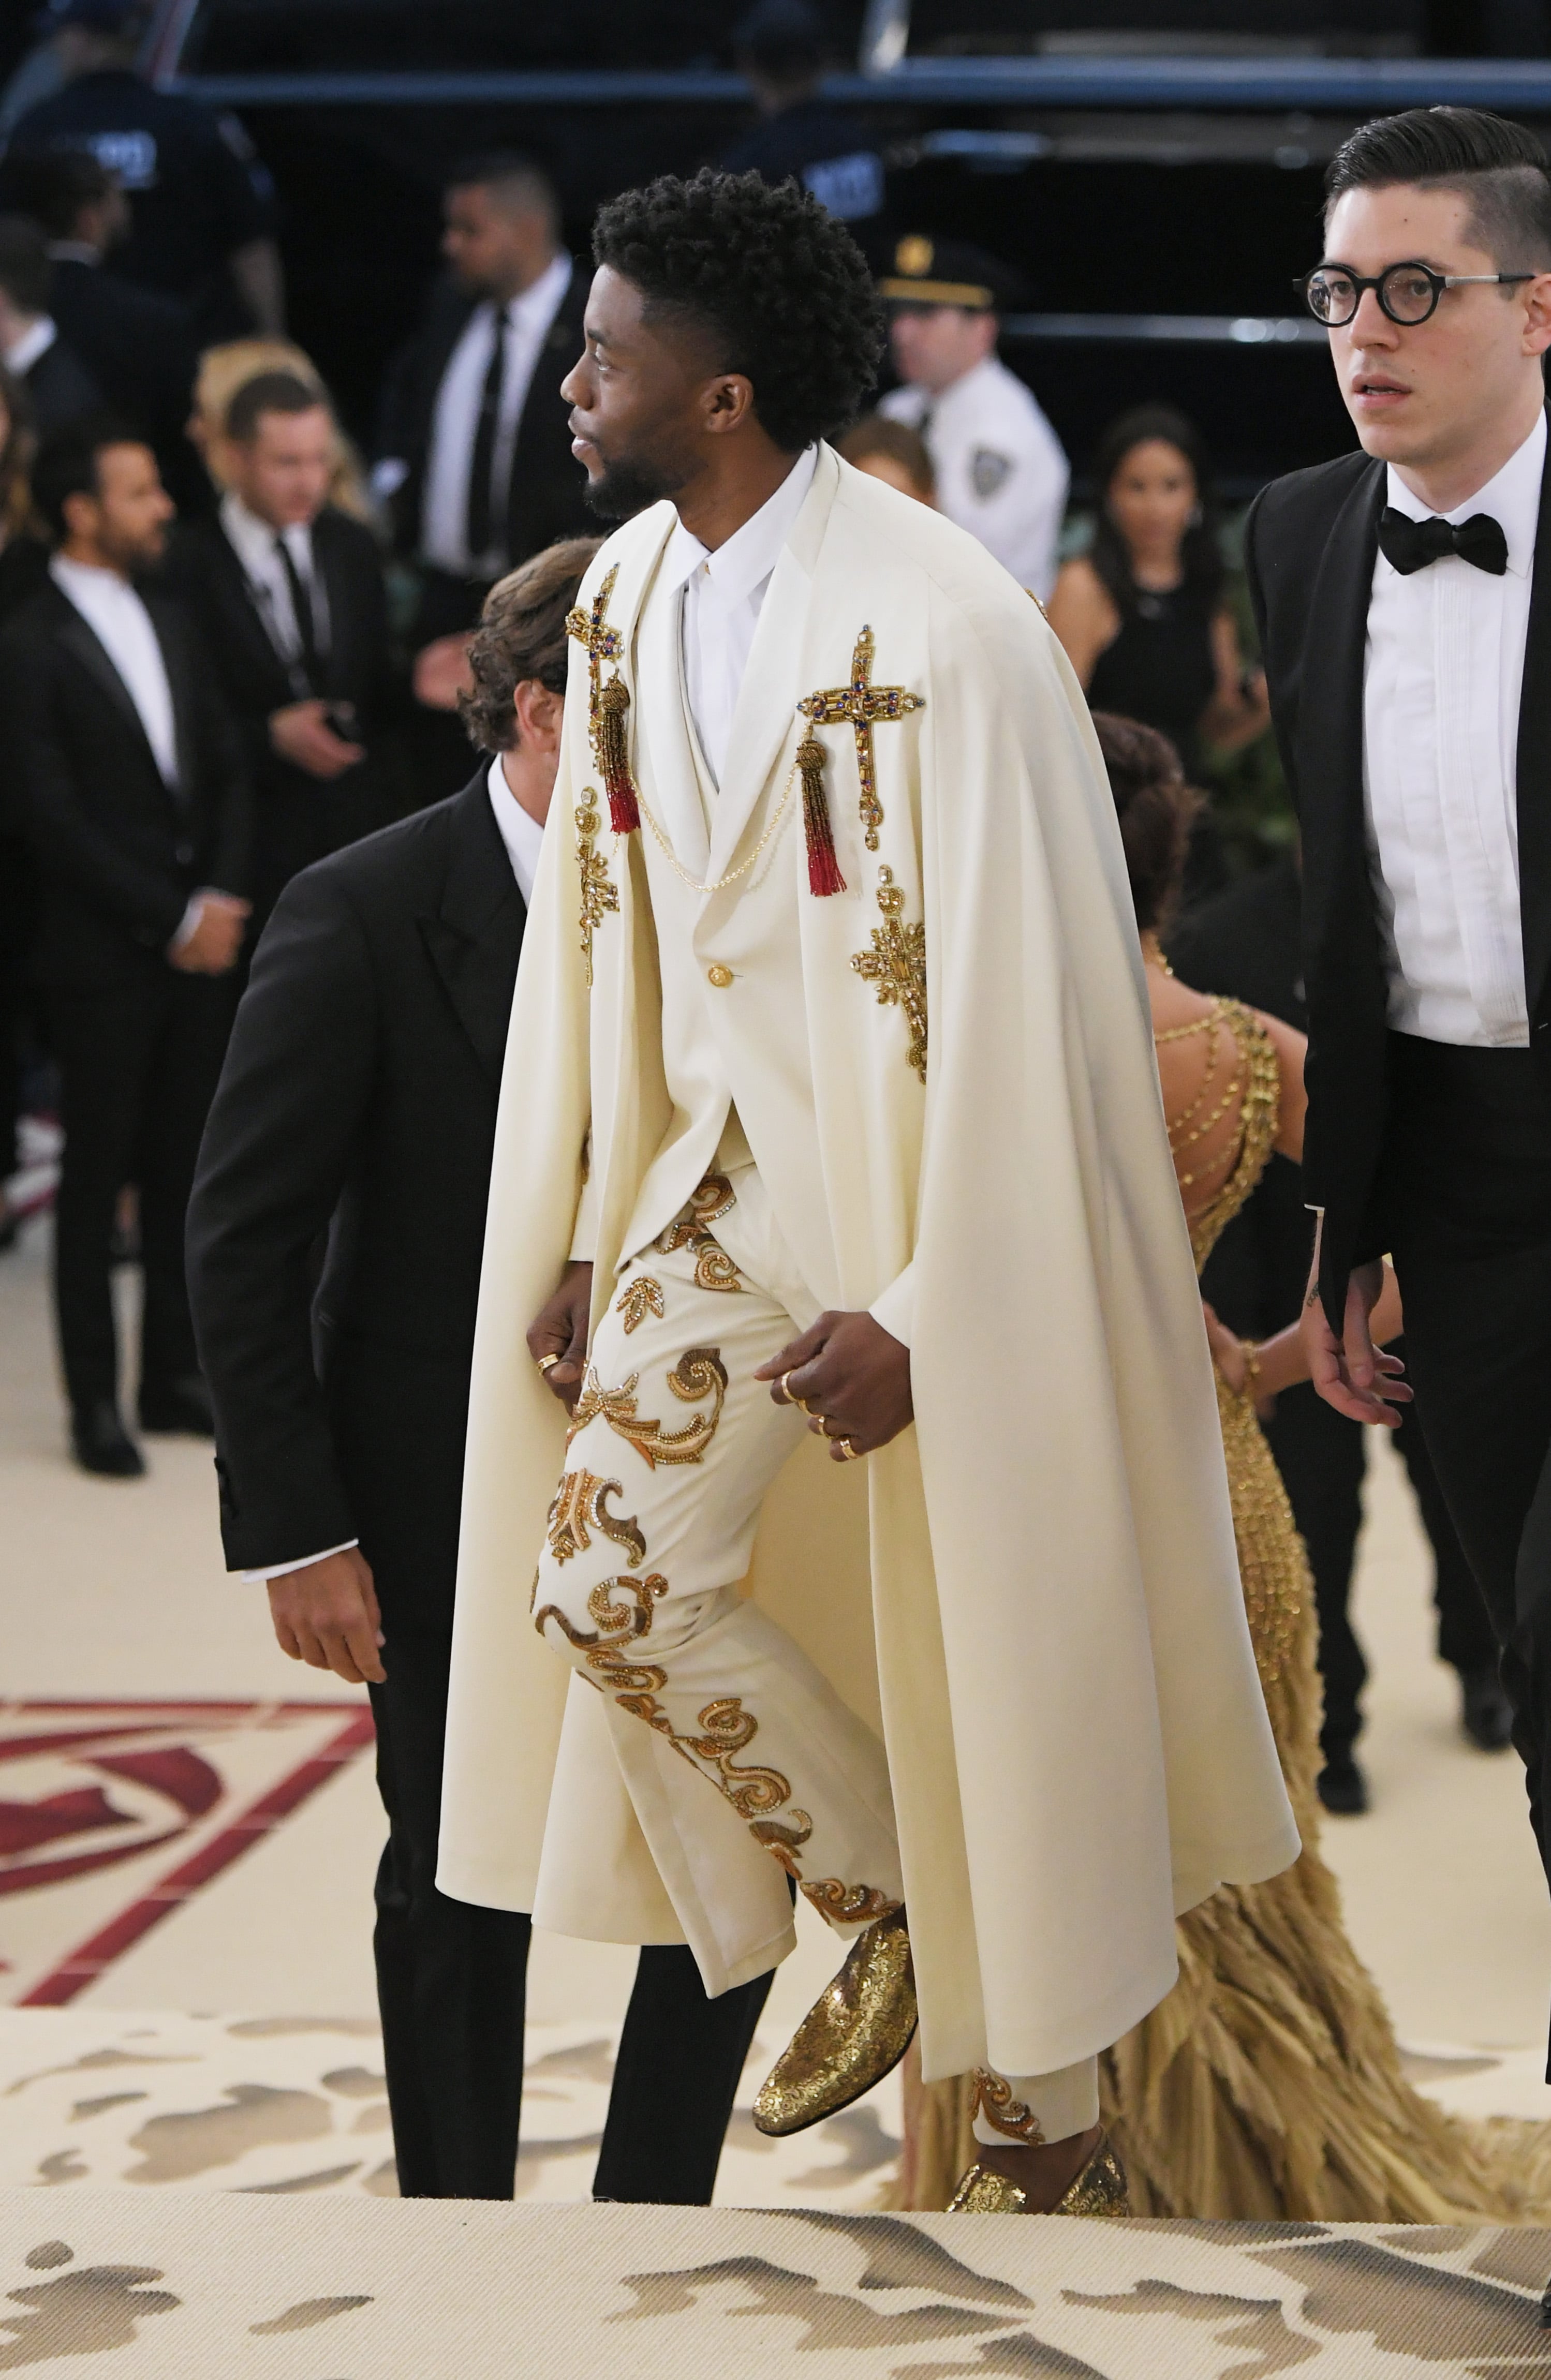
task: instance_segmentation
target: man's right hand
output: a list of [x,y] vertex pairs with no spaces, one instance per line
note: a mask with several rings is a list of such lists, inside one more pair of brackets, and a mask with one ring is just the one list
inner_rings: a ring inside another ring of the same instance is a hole
[[276,1639],[283,1652],[315,1668],[329,1670],[348,1683],[383,1682],[386,1674],[379,1652],[385,1642],[372,1570],[358,1548],[351,1548],[268,1581],[268,1593]]
[[270,741],[276,752],[318,780],[335,780],[365,759],[365,747],[339,737],[328,722],[327,706],[322,698],[311,698],[272,711],[268,722]]
[[1341,1414],[1353,1420],[1396,1429],[1403,1417],[1397,1403],[1387,1401],[1384,1391],[1386,1381],[1398,1378],[1404,1368],[1400,1361],[1375,1349],[1371,1333],[1371,1318],[1383,1288],[1383,1265],[1378,1259],[1359,1268],[1349,1275],[1342,1334],[1338,1339],[1326,1317],[1318,1291],[1318,1245],[1301,1325],[1312,1380],[1321,1397]]
[[560,1360],[545,1369],[544,1378],[549,1388],[569,1412],[575,1407],[584,1373],[592,1283],[592,1262],[573,1262],[568,1266],[561,1284],[532,1322],[527,1335],[528,1348],[536,1364],[544,1355],[555,1355]]
[[229,971],[238,957],[250,905],[246,901],[212,890],[201,892],[198,919],[191,931],[169,947],[166,955],[171,965],[182,972],[220,975]]

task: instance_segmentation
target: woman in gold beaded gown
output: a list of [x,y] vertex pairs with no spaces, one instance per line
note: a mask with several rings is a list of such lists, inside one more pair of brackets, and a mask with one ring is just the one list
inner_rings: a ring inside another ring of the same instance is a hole
[[[1294,1329],[1250,1352],[1208,1312],[1236,1537],[1256,1659],[1304,1849],[1296,1865],[1264,1885],[1221,1889],[1178,1923],[1179,1981],[1163,2003],[1100,2060],[1103,2118],[1125,2160],[1134,2216],[1446,2223],[1464,2218],[1545,2222],[1551,2201],[1551,2125],[1452,2119],[1408,2084],[1385,2003],[1344,1932],[1337,1884],[1319,1855],[1318,1738],[1321,1712],[1313,1596],[1305,1554],[1253,1403],[1305,1377]],[[1302,1036],[1227,999],[1208,999],[1173,979],[1154,930],[1176,894],[1195,798],[1185,786],[1173,747],[1152,729],[1102,715],[1094,718],[1117,801],[1142,941],[1169,1134],[1199,1270],[1226,1224],[1247,1200],[1274,1148],[1300,1157],[1303,1122]],[[970,2092],[960,2081],[921,2086],[913,2052],[906,2079],[907,2139],[896,2204],[922,2210],[942,2207],[974,2155]],[[1398,1334],[1401,1318],[1391,1276],[1374,1322],[1375,1342]]]

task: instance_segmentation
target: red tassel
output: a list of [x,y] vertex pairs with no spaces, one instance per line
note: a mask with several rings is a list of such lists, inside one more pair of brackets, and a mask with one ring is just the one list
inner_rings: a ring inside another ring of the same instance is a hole
[[814,897],[827,897],[848,889],[837,863],[824,779],[824,749],[811,734],[801,741],[795,755],[803,783],[803,806],[810,891]]
[[629,773],[625,716],[629,701],[629,690],[616,674],[598,693],[596,703],[596,744],[599,765],[605,780],[609,805],[611,830],[617,833],[627,833],[640,829],[641,821],[637,793]]

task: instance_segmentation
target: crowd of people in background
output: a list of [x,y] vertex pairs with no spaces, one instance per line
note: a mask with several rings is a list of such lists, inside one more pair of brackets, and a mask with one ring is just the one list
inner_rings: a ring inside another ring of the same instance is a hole
[[[146,1459],[126,1415],[112,1273],[131,1254],[144,1274],[137,1387],[139,1430],[211,1431],[184,1284],[183,1227],[201,1135],[256,941],[287,883],[327,855],[457,792],[470,777],[469,645],[493,589],[526,560],[591,527],[559,383],[581,348],[587,272],[565,249],[556,192],[534,163],[502,152],[472,156],[450,173],[444,197],[444,274],[387,380],[366,460],[345,433],[312,361],[287,339],[272,194],[233,128],[136,76],[118,0],[68,0],[55,15],[60,81],[11,124],[0,190],[0,1248],[14,1243],[22,1111],[56,1112],[65,1133],[55,1209],[55,1310],[74,1460],[95,1475],[139,1476]],[[896,382],[840,442],[844,458],[968,528],[1042,601],[1092,704],[1166,735],[1198,786],[1269,732],[1267,698],[1203,443],[1191,421],[1164,404],[1126,414],[1071,468],[1053,429],[997,344],[1015,285],[996,259],[925,229],[897,241],[881,275]],[[1363,1435],[1302,1387],[1278,1400],[1272,1438],[1315,1570],[1326,1695],[1321,1796],[1337,1811],[1367,1805],[1356,1748],[1365,1665],[1347,1609],[1361,1505]],[[1197,816],[1169,946],[1202,990],[1240,997],[1300,1027],[1298,860],[1290,832],[1250,855],[1219,832],[1209,796]],[[762,122],[728,163],[776,178],[794,172],[838,215],[875,212],[879,163],[812,94],[817,68],[791,0],[762,0],[740,38]],[[1273,1332],[1294,1316],[1307,1271],[1309,1231],[1293,1164],[1280,1157],[1213,1259],[1205,1288],[1233,1328]],[[1460,1673],[1464,1728],[1484,1751],[1506,1745],[1508,1723],[1490,1634],[1413,1424],[1399,1438],[1436,1559],[1441,1653]]]

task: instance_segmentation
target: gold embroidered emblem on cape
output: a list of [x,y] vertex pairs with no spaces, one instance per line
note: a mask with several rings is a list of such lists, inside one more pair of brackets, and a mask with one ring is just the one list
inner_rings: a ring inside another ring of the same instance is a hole
[[648,1316],[662,1319],[664,1315],[664,1294],[660,1284],[648,1275],[639,1275],[624,1287],[615,1309],[623,1318],[623,1328],[626,1335],[631,1334]]
[[[617,576],[617,565],[605,575],[589,612],[574,608],[566,619],[566,634],[582,644],[588,652],[590,688],[590,738],[596,765],[603,777],[609,804],[611,830],[618,834],[640,829],[639,797],[629,771],[627,722],[630,697],[617,667],[623,646],[619,631],[606,623],[607,607]],[[606,685],[602,678],[602,663],[605,659],[616,665]]]
[[907,1060],[925,1084],[928,1026],[925,963],[925,930],[922,923],[901,924],[906,895],[893,881],[892,870],[886,866],[880,868],[881,884],[876,898],[885,922],[872,931],[872,950],[853,954],[850,965],[862,978],[876,985],[878,1004],[901,1006],[910,1033]]
[[578,837],[578,862],[580,883],[580,925],[587,986],[590,990],[593,980],[592,950],[593,932],[606,912],[618,910],[617,890],[608,876],[606,862],[596,852],[595,844],[601,822],[595,789],[585,787],[574,813]]
[[[797,710],[815,725],[850,722],[854,732],[861,787],[860,808],[867,850],[876,852],[884,814],[876,789],[873,728],[881,721],[898,720],[925,707],[925,698],[898,686],[874,686],[870,681],[875,644],[871,625],[863,625],[855,643],[849,686],[817,692],[800,700]],[[805,811],[809,777],[804,770]],[[825,805],[823,830],[828,832],[827,808]],[[810,841],[810,862],[812,873],[813,845]]]
[[556,1561],[562,1563],[590,1546],[592,1529],[629,1549],[629,1567],[637,1568],[645,1557],[646,1542],[634,1516],[612,1515],[606,1511],[606,1498],[622,1494],[622,1482],[602,1478],[585,1470],[563,1475],[548,1513],[548,1543]]
[[729,1378],[717,1349],[702,1347],[688,1350],[666,1378],[671,1393],[685,1402],[697,1402],[711,1395],[714,1401],[710,1414],[697,1415],[682,1431],[665,1434],[660,1420],[639,1415],[637,1408],[640,1374],[631,1374],[618,1389],[604,1389],[594,1367],[589,1364],[573,1414],[568,1443],[592,1420],[601,1415],[611,1429],[632,1444],[650,1466],[701,1463],[718,1426]]

